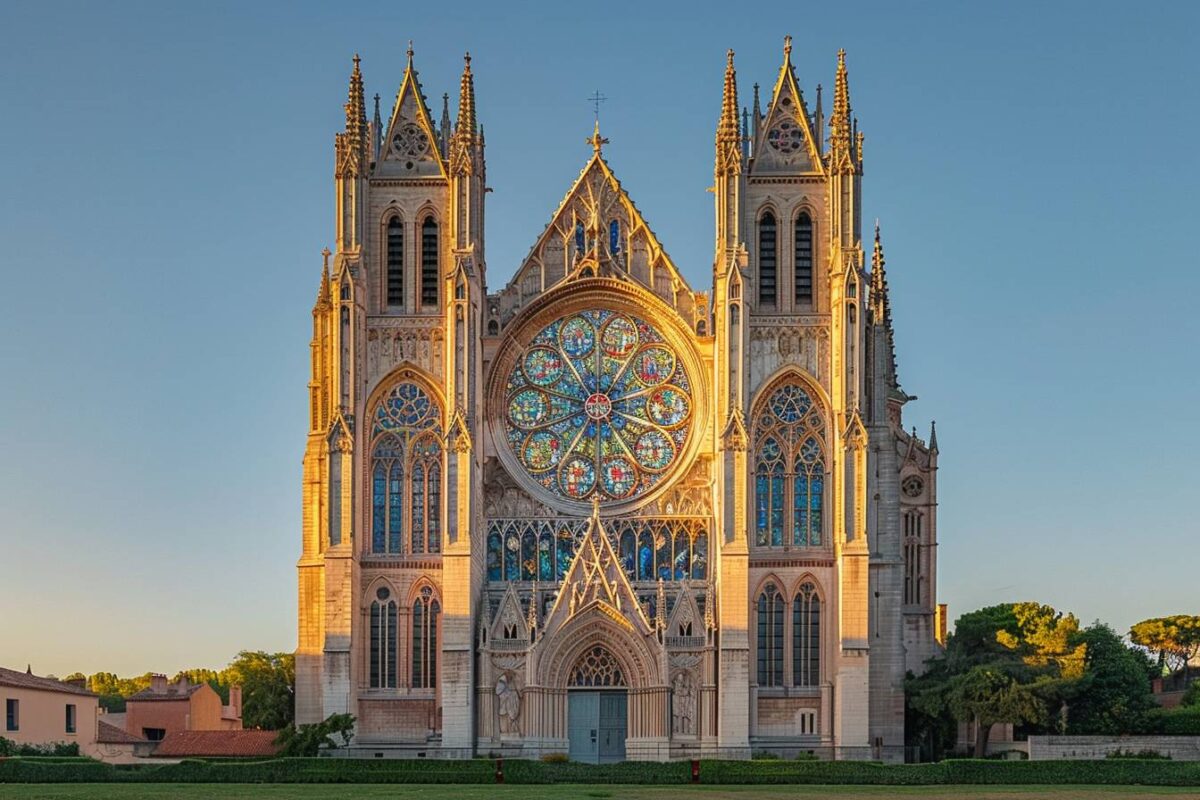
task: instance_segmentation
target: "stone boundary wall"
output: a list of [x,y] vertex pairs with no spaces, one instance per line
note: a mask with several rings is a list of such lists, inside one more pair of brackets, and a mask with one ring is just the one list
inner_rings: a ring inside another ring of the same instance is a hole
[[1153,751],[1177,761],[1200,761],[1200,736],[1029,736],[1028,741],[1029,760],[1052,760],[1057,759],[1080,760],[1102,759],[1112,752],[1137,753],[1143,751]]

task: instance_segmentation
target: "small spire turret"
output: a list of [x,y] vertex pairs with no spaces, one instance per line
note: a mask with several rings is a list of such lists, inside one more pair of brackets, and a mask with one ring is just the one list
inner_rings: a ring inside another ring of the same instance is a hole
[[378,161],[383,134],[380,107],[380,96],[377,92],[374,96],[374,109],[371,146],[372,148],[372,158]]
[[928,445],[930,451],[935,453],[938,452],[938,447],[936,429],[936,421],[931,419],[931,430]]
[[724,79],[722,109],[716,136],[716,174],[736,174],[740,172],[741,163],[740,130],[738,119],[738,109],[736,75],[734,64],[734,52],[731,48],[727,53],[727,62]]
[[369,146],[368,126],[365,109],[365,100],[359,54],[353,57],[354,66],[350,77],[347,101],[344,105],[346,120],[344,132],[336,135],[335,144],[337,169],[336,174],[340,177],[358,177],[364,175],[371,150]]
[[461,134],[474,135],[477,127],[473,75],[471,71],[471,57],[468,51],[464,56],[464,67],[460,82],[460,93],[456,133]]
[[449,97],[448,93],[443,93],[443,106],[439,123],[439,143],[443,157],[447,157],[452,125],[449,110]]
[[835,86],[834,108],[830,123],[830,152],[834,170],[854,172],[854,158],[852,148],[856,134],[851,116],[851,109],[844,49],[838,51],[838,62]]
[[889,290],[886,276],[884,251],[882,245],[879,221],[876,219],[871,274],[871,310],[874,324],[882,326],[885,335],[890,373],[888,383],[893,388],[898,387],[894,341],[894,333],[890,305]]

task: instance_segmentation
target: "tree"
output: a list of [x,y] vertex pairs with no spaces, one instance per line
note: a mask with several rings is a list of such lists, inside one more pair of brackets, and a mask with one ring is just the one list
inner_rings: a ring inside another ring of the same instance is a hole
[[227,685],[240,685],[243,693],[243,726],[250,728],[259,728],[267,730],[282,730],[291,724],[294,718],[294,693],[295,675],[294,656],[289,653],[277,653],[271,654],[261,651],[242,651],[221,675],[221,680]]
[[[347,746],[352,736],[355,717],[348,714],[336,714],[319,723],[297,726],[291,724],[281,729],[276,742],[280,749],[277,755],[292,757],[318,757],[321,746],[331,744],[342,747]],[[332,741],[335,736],[341,741]]]
[[1068,732],[1075,735],[1122,735],[1139,730],[1143,725],[1146,713],[1156,706],[1151,693],[1149,678],[1151,663],[1143,651],[1129,648],[1110,626],[1097,622],[1083,631],[1078,638],[1086,647],[1084,674],[1069,705]]
[[971,721],[976,731],[975,752],[977,758],[985,758],[990,729],[993,724],[1004,722],[1020,723],[1037,721],[1045,715],[1045,707],[1030,685],[1021,683],[1001,670],[985,666],[977,666],[951,679],[946,699],[946,707],[956,718]]
[[1188,684],[1189,663],[1200,653],[1200,616],[1182,615],[1145,619],[1130,628],[1130,638],[1132,642],[1144,648],[1157,657],[1161,669],[1164,665],[1172,672],[1183,670],[1183,683]]

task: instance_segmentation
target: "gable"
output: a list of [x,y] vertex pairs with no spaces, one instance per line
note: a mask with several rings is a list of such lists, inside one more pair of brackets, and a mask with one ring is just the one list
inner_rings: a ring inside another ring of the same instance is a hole
[[686,282],[598,150],[567,193],[513,278],[501,293],[498,311],[504,325],[535,297],[560,284],[581,276],[602,275],[630,279],[651,291],[677,310],[684,319],[693,324],[705,312],[704,303]]
[[814,133],[806,104],[789,61],[785,61],[776,84],[772,100],[759,131],[759,138],[755,143],[752,173],[804,174],[823,173],[823,168],[819,144]]
[[406,70],[380,150],[373,175],[379,177],[446,178],[446,172],[439,146],[439,139],[411,63]]

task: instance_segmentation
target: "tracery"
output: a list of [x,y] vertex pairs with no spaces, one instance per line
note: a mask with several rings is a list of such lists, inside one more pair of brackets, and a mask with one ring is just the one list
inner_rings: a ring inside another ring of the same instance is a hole
[[787,383],[774,390],[760,410],[754,422],[756,545],[764,547],[792,546],[815,547],[823,543],[823,497],[825,477],[825,423],[818,405],[799,383]]

